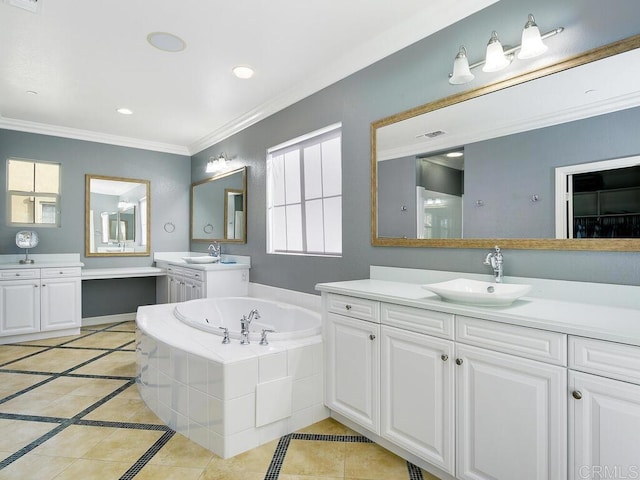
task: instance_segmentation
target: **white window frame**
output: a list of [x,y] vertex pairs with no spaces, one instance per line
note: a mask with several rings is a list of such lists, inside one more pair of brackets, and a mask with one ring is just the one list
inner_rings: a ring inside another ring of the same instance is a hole
[[[8,226],[29,227],[58,228],[61,224],[61,194],[62,172],[62,166],[60,163],[13,157],[9,157],[6,162],[6,222]],[[56,165],[58,168],[58,193],[35,191],[31,191],[9,190],[10,178],[10,170],[9,165],[10,161],[34,163],[34,169],[36,164]],[[55,199],[55,223],[45,223],[37,222],[38,215],[34,209],[34,222],[30,223],[18,222],[12,222],[12,195],[17,195],[29,197],[33,197],[35,202],[36,197],[46,197]]]
[[[324,189],[320,197],[316,197],[312,200],[322,200],[323,206],[322,212],[323,218],[318,220],[323,224],[322,230],[324,235],[324,216],[325,200],[340,199],[340,221],[339,230],[340,234],[339,245],[339,251],[328,251],[324,236],[323,239],[324,251],[312,251],[307,247],[306,215],[305,201],[309,201],[305,196],[304,159],[304,149],[309,147],[337,137],[340,141],[340,171],[342,167],[342,142],[341,123],[337,123],[267,149],[267,173],[266,177],[267,203],[267,254],[337,257],[342,257],[342,176],[340,172],[340,183],[339,194],[325,195]],[[295,150],[299,151],[300,185],[300,201],[289,203],[285,201],[284,205],[290,206],[300,204],[301,214],[301,228],[302,242],[302,249],[275,249],[273,244],[274,214],[275,205],[274,204],[272,158]]]

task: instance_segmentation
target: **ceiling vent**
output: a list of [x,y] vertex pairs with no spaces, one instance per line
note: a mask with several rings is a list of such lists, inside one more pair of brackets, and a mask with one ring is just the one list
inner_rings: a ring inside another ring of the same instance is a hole
[[447,132],[440,130],[436,130],[438,131],[434,131],[421,134],[417,135],[416,138],[426,137],[427,138],[435,138],[439,136],[447,134],[445,133]]
[[12,6],[34,13],[39,13],[41,8],[42,0],[4,0],[4,2]]

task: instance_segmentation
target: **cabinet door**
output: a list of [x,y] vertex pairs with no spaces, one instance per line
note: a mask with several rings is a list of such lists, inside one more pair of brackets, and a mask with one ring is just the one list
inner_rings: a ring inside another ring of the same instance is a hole
[[378,434],[379,420],[378,398],[379,394],[379,325],[334,314],[327,313],[325,350],[327,359],[326,376],[326,403],[329,408]]
[[26,280],[22,281],[0,282],[0,334],[5,335],[10,335],[35,332],[40,331],[40,295],[39,280]]
[[168,303],[175,303],[181,301],[179,297],[180,297],[181,278],[182,277],[170,274],[167,276],[168,288]]
[[80,327],[81,323],[81,279],[77,277],[75,278],[67,278],[43,279],[41,289],[41,330],[44,331]]
[[614,478],[627,479],[640,478],[640,386],[593,375],[569,371],[569,383],[572,394],[569,398],[569,440],[570,444],[569,467],[569,479]]
[[185,278],[183,282],[182,289],[184,293],[184,297],[183,301],[202,298],[202,294],[203,290],[201,281],[189,278]]
[[457,344],[456,349],[456,402],[458,423],[456,436],[457,456],[457,477],[461,479],[524,480],[564,480],[567,474],[567,379],[565,368],[483,349]]
[[453,342],[390,327],[382,326],[381,342],[381,435],[425,460],[452,474],[454,469],[454,370],[453,366],[454,352]]

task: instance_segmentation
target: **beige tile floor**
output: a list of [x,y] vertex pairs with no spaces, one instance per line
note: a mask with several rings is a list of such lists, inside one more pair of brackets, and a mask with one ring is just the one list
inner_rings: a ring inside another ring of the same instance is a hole
[[325,420],[300,431],[229,459],[224,460],[166,427],[144,404],[135,387],[135,323],[128,322],[83,328],[80,335],[0,346],[0,479],[32,480],[109,480],[113,479],[160,480],[353,480],[438,479],[413,466],[410,474],[407,462],[331,419]]

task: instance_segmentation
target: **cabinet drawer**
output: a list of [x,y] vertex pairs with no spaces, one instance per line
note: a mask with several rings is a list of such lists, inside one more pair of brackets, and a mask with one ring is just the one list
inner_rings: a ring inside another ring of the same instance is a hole
[[48,278],[71,277],[81,277],[81,267],[65,267],[63,268],[42,268],[41,273],[42,278]]
[[569,336],[569,368],[634,383],[640,384],[640,347],[599,340]]
[[0,279],[4,280],[27,279],[40,278],[40,269],[2,269],[0,272]]
[[514,325],[461,316],[456,316],[456,333],[455,337],[457,341],[523,357],[563,366],[567,366],[567,336],[563,334]]
[[381,323],[392,326],[449,339],[453,339],[453,328],[454,316],[450,314],[423,309],[398,305],[382,303],[381,306]]
[[380,319],[379,310],[379,303],[375,301],[359,298],[352,297],[333,294],[327,294],[327,309],[331,312],[373,322],[379,323]]

